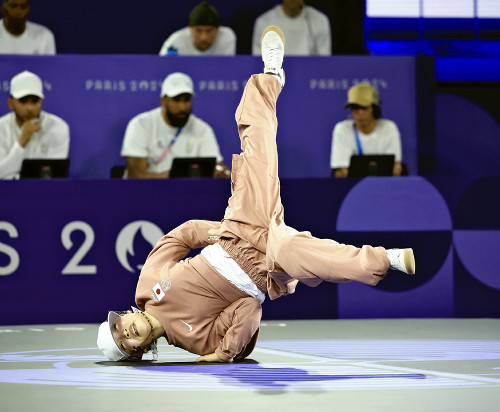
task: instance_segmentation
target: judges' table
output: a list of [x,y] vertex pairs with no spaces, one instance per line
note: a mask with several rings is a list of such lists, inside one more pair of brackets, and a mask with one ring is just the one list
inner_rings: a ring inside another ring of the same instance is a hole
[[[415,251],[417,275],[411,277],[396,273],[388,277],[375,288],[359,284],[322,284],[315,289],[300,285],[295,295],[264,303],[264,319],[305,319],[314,318],[500,316],[500,281],[498,277],[500,226],[499,177],[478,179],[426,179],[418,177],[401,178],[331,179],[282,179],[282,196],[287,224],[301,230],[310,230],[314,236],[332,238],[342,243],[382,245],[388,247],[413,247]],[[0,314],[0,325],[17,324],[102,321],[108,309],[123,309],[134,303],[134,291],[141,266],[156,241],[165,233],[186,220],[193,219],[221,220],[231,191],[229,181],[212,179],[172,179],[163,181],[143,180],[50,180],[0,181],[0,298],[4,309]]]
[[[12,76],[24,70],[34,71],[43,79],[45,96],[43,108],[63,118],[69,124],[71,131],[70,160],[70,176],[78,178],[108,178],[112,166],[125,163],[120,156],[122,142],[127,124],[135,115],[160,106],[160,92],[162,81],[169,73],[180,71],[192,76],[196,94],[193,101],[193,113],[210,124],[216,134],[224,160],[229,166],[232,154],[241,151],[234,118],[234,113],[249,75],[262,72],[262,59],[255,56],[214,56],[210,57],[178,56],[174,58],[146,55],[57,55],[53,56],[10,56],[0,64],[0,100],[5,102],[9,96],[9,82]],[[375,56],[323,56],[319,57],[286,57],[287,84],[278,102],[280,169],[281,177],[330,177],[330,152],[333,126],[339,121],[346,119],[348,112],[343,109],[349,86],[361,81],[368,81],[380,91],[384,116],[396,122],[401,132],[404,161],[413,175],[417,173],[417,154],[428,155],[420,146],[433,135],[433,96],[425,91],[433,91],[433,70],[423,70],[419,59],[412,56],[383,57]],[[0,115],[9,111],[5,104],[0,110]]]

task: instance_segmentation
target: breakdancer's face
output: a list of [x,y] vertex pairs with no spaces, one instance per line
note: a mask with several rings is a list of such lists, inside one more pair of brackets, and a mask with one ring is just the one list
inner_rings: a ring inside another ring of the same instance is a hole
[[174,97],[165,96],[161,98],[163,109],[164,118],[166,122],[170,125],[174,127],[183,127],[187,122],[191,113],[192,105],[192,95],[188,93],[184,93]]
[[129,354],[131,354],[150,344],[153,339],[152,328],[146,317],[139,313],[127,313],[120,316],[114,322],[112,335],[117,345],[124,351]]

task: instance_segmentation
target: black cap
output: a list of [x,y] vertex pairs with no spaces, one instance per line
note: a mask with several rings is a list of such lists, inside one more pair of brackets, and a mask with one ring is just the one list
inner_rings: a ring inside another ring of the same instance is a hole
[[205,0],[191,11],[189,18],[189,26],[197,26],[202,25],[218,27],[220,26],[220,18],[219,14],[215,8]]

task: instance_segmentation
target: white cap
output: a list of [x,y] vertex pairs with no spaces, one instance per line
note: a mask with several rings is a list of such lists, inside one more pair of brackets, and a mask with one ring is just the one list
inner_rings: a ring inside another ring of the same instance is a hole
[[14,98],[19,99],[31,95],[37,96],[41,98],[44,98],[42,81],[40,77],[33,73],[28,71],[23,71],[12,78],[10,84],[10,93]]
[[108,320],[102,323],[99,328],[98,333],[97,341],[97,345],[106,358],[112,361],[116,361],[128,359],[130,356],[118,346],[113,337],[112,331],[115,320],[120,316],[117,312],[110,311],[108,315]]
[[187,75],[180,72],[172,73],[166,77],[162,84],[161,93],[161,97],[166,96],[171,97],[175,97],[181,94],[186,93],[194,95],[194,91],[193,82],[191,78]]

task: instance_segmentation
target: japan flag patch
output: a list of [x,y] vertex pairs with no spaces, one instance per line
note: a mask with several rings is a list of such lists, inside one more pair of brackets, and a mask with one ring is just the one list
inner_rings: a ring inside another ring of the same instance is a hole
[[157,302],[161,301],[164,296],[165,296],[165,292],[162,289],[159,283],[156,283],[152,289],[152,291],[151,295],[154,301]]

